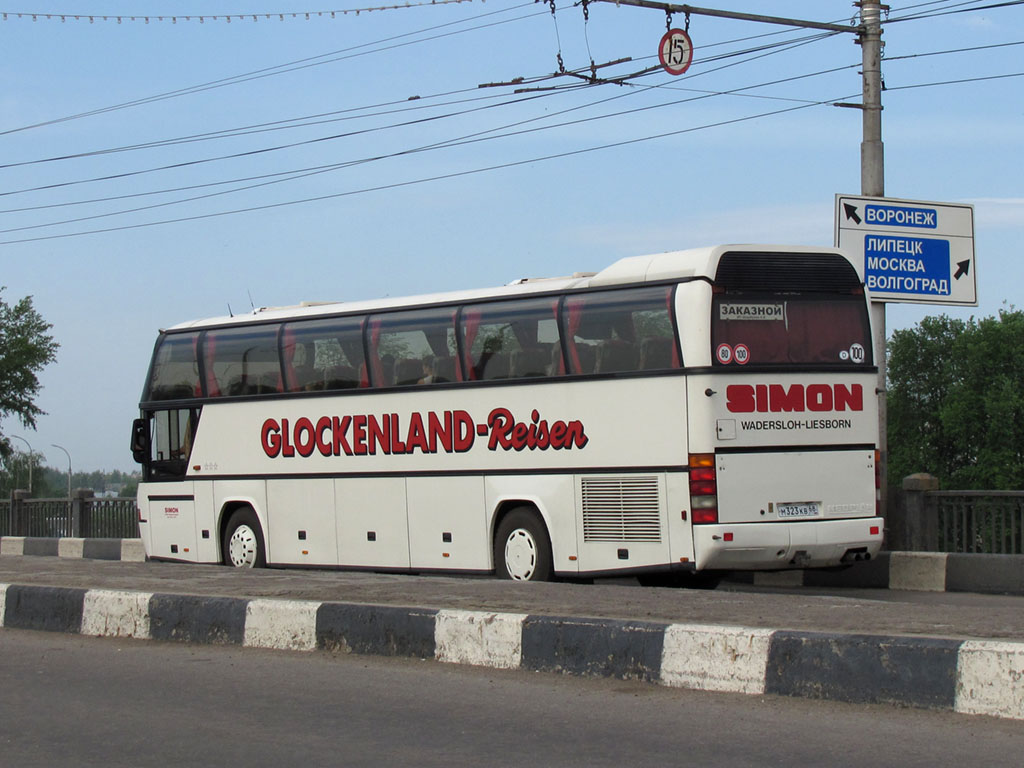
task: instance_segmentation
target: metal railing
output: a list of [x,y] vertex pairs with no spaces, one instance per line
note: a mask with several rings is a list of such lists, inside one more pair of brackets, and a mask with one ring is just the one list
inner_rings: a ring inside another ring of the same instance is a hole
[[71,499],[29,499],[16,497],[10,500],[0,501],[0,536],[111,538],[137,538],[139,534],[136,500],[132,498],[96,498],[81,496]]
[[935,516],[938,551],[956,553],[1024,554],[1024,491],[931,491],[924,494],[927,511]]

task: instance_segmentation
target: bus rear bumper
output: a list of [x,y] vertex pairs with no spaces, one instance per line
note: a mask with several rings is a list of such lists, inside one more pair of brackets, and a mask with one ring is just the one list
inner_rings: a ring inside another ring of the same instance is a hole
[[734,570],[776,570],[798,568],[830,567],[875,557],[882,546],[884,520],[880,517],[851,519],[786,522],[722,524],[693,526],[695,564],[697,569]]

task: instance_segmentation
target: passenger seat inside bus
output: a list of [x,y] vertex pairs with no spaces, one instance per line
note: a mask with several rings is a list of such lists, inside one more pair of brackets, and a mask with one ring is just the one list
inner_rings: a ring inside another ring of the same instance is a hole
[[406,358],[398,361],[395,365],[395,379],[394,383],[399,386],[412,385],[417,384],[424,375],[424,370],[422,361],[414,358]]
[[356,370],[350,366],[344,365],[337,365],[329,368],[325,371],[324,388],[329,390],[340,389],[354,388],[359,385],[359,381]]
[[619,339],[611,339],[602,342],[597,346],[596,361],[594,372],[599,373],[606,373],[637,370],[638,354],[636,347],[633,343]]
[[642,370],[668,369],[673,367],[673,340],[669,337],[660,336],[644,338],[641,343],[639,368]]
[[433,382],[452,382],[457,380],[455,358],[451,356],[440,356],[434,358],[432,365],[433,377]]
[[491,380],[508,378],[509,372],[509,361],[507,353],[499,352],[484,352],[475,368],[477,380]]
[[511,377],[516,378],[537,377],[546,375],[551,354],[546,348],[536,348],[513,350],[510,359]]

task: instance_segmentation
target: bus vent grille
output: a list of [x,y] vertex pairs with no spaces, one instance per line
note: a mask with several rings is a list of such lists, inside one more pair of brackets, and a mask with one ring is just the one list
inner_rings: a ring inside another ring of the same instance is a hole
[[661,495],[658,476],[627,476],[623,477],[585,477],[581,479],[584,541],[591,542],[607,541],[622,542],[661,542],[660,503]]
[[715,279],[717,285],[730,291],[817,291],[847,293],[860,288],[861,282],[854,267],[844,258],[836,254],[795,254],[731,252],[721,256]]

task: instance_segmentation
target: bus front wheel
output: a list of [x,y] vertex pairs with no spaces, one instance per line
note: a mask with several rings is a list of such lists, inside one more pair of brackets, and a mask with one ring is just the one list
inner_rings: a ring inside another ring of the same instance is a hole
[[523,581],[546,581],[552,578],[553,572],[550,540],[543,522],[532,510],[525,508],[513,509],[501,522],[496,533],[494,543],[494,558],[496,574],[499,578]]
[[242,568],[266,567],[266,557],[262,534],[258,518],[251,507],[244,507],[231,514],[222,542],[223,558],[225,565]]

